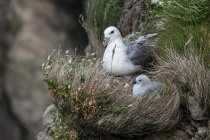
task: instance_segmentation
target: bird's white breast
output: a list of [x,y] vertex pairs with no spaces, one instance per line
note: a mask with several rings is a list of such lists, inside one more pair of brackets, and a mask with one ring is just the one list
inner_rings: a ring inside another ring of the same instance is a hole
[[156,94],[156,98],[159,98],[160,97],[159,93],[160,95],[160,91],[158,91],[158,87],[159,88],[156,82],[152,82],[145,85],[137,84],[136,83],[133,87],[133,96],[136,97],[141,97],[145,95],[148,96],[152,94]]
[[136,84],[136,85],[133,86],[133,96],[136,97],[140,97],[144,95],[147,89],[147,87]]
[[121,41],[115,41],[109,44],[108,45],[104,53],[103,60],[103,68],[105,71],[106,72],[118,75],[125,75],[134,73],[138,71],[139,69],[138,70],[134,64],[129,60],[127,58],[126,53],[126,49],[127,49]]

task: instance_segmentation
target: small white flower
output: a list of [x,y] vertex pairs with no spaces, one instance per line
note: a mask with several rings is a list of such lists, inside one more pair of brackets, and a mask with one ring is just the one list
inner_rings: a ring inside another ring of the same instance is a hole
[[72,58],[70,55],[69,58],[68,63],[71,64],[73,59]]
[[41,67],[42,67],[43,70],[45,63],[43,63]]
[[65,73],[63,71],[61,75],[64,76]]
[[109,89],[111,87],[109,83],[106,83],[105,85],[105,89]]
[[49,61],[51,59],[50,56],[50,54],[47,59]]
[[68,72],[70,73],[72,70],[72,68],[70,68]]
[[119,80],[114,79],[113,82],[115,83],[119,83]]
[[158,1],[159,0],[151,0],[151,4],[156,4]]
[[45,66],[45,70],[52,68],[51,67],[49,64],[46,68]]
[[133,105],[134,104],[129,104],[128,107],[132,107]]
[[72,88],[71,87],[71,85],[68,85],[68,89]]
[[86,61],[85,60],[85,58],[82,58],[82,62]]
[[66,50],[65,54],[69,54],[69,50]]
[[158,4],[161,6],[163,6],[163,2],[161,1],[160,0]]
[[97,54],[93,53],[92,52],[91,56],[95,56]]
[[127,82],[124,87],[125,88],[129,87],[129,84]]

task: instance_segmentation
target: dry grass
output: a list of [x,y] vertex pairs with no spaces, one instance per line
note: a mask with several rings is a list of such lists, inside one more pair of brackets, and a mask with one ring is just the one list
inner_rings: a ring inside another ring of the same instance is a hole
[[169,49],[166,48],[165,52],[167,53],[166,58],[163,59],[159,58],[159,63],[156,68],[156,71],[150,73],[155,76],[154,77],[154,78],[164,82],[167,83],[174,83],[177,87],[181,89],[180,96],[182,97],[183,101],[182,103],[186,104],[186,99],[190,96],[192,96],[196,98],[200,105],[206,112],[209,107],[210,83],[210,70],[205,64],[203,60],[202,55],[197,53],[193,50],[191,49],[187,49],[187,52],[183,55],[178,54],[175,50]]
[[[170,97],[162,97],[165,99],[155,99],[151,97],[138,100],[132,100],[131,104],[126,107],[126,109],[125,113],[119,114],[118,115],[111,113],[105,115],[96,122],[97,126],[102,130],[110,133],[119,135],[127,137],[138,136],[139,136],[147,134],[151,134],[161,132],[165,132],[170,130],[174,128],[180,120],[182,113],[180,110],[179,105],[180,101],[179,96],[174,90],[174,95]],[[127,102],[120,99],[119,100],[118,105],[121,105]]]
[[[90,62],[89,58],[82,61],[78,59],[69,64],[68,61],[69,57],[62,55],[59,51],[52,54],[51,53],[50,60],[45,63],[43,68],[45,73],[45,79],[54,98],[55,103],[63,115],[69,118],[69,123],[78,131],[85,133],[90,133],[93,135],[98,135],[102,133],[110,134],[127,137],[138,136],[148,134],[168,131],[174,128],[179,122],[183,112],[180,109],[180,102],[179,91],[175,84],[171,84],[164,92],[160,99],[155,99],[155,97],[145,97],[141,99],[135,99],[131,96],[132,88],[131,80],[127,80],[122,77],[114,77],[103,72],[100,60]],[[46,69],[49,64],[50,68]],[[124,86],[128,83],[128,87]]]

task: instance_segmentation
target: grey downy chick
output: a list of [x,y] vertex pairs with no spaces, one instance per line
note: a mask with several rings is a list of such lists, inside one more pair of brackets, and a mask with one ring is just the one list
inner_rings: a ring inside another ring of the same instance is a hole
[[149,77],[143,74],[136,77],[136,78],[133,82],[133,94],[132,92],[133,97],[138,98],[144,96],[149,96],[155,94],[156,94],[156,98],[160,98],[160,94],[164,86],[162,83],[151,81]]

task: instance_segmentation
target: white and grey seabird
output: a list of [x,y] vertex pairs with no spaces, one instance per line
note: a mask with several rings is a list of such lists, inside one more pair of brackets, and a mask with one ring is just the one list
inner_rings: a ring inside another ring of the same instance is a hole
[[143,68],[148,66],[153,60],[151,48],[145,45],[143,45],[144,39],[139,41],[135,41],[128,44],[124,44],[122,40],[122,37],[120,32],[116,27],[112,26],[107,28],[104,32],[104,41],[107,45],[103,56],[103,68],[105,72],[110,73],[116,75],[129,75],[138,72],[142,71]]

